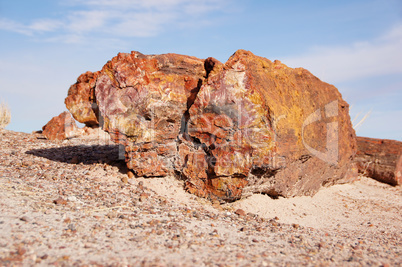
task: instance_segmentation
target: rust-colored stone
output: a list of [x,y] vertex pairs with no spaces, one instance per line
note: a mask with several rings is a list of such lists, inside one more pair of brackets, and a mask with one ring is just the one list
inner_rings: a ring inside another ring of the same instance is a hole
[[80,122],[85,124],[90,127],[95,127],[99,125],[98,118],[98,109],[96,104],[95,93],[95,86],[96,82],[99,72],[93,73],[89,71],[79,76],[76,83],[71,86],[68,92],[68,95],[65,100],[65,104],[67,108],[71,113],[76,120]]
[[147,56],[135,51],[130,54],[121,53],[106,64],[100,72],[95,89],[97,102],[104,120],[102,124],[103,128],[111,133],[112,140],[126,146],[126,159],[129,168],[134,170],[137,176],[163,176],[174,173],[174,159],[177,153],[176,140],[183,128],[182,121],[184,114],[195,97],[199,89],[200,84],[206,74],[203,60],[194,57],[172,54]]
[[[196,99],[189,111],[190,115],[188,128],[189,136],[200,142],[210,163],[209,179],[206,183],[216,190],[226,192],[226,196],[219,197],[229,200],[239,198],[244,186],[244,192],[261,192],[276,196],[313,195],[323,184],[332,184],[345,177],[352,167],[350,159],[355,155],[355,134],[351,124],[348,112],[348,105],[335,87],[321,81],[306,70],[290,68],[278,61],[274,62],[254,55],[250,52],[239,50],[223,65],[215,64],[208,77],[201,87]],[[227,185],[237,185],[234,190]]]
[[357,137],[357,146],[358,148],[355,160],[357,164],[359,173],[369,177],[371,177],[379,181],[393,185],[402,185],[402,142],[394,140],[379,139],[364,137]]
[[347,104],[335,87],[321,81],[305,69],[292,69],[278,61],[273,62],[240,49],[224,65],[212,57],[205,60],[192,57],[174,54],[156,55],[144,55],[138,52],[127,54],[121,53],[110,61],[92,79],[81,77],[71,95],[80,88],[94,88],[96,102],[102,119],[99,124],[109,132],[112,140],[125,146],[127,166],[138,176],[163,176],[176,173],[184,178],[186,189],[199,196],[228,201],[239,199],[242,195],[257,192],[278,196],[312,195],[323,185],[329,185],[342,181],[346,177],[354,177],[352,160],[356,150],[355,134],[350,121]]
[[73,136],[77,134],[78,128],[74,120],[69,112],[65,111],[59,115],[52,118],[46,125],[42,127],[43,132],[42,133],[47,139],[52,140],[62,140],[73,137]]

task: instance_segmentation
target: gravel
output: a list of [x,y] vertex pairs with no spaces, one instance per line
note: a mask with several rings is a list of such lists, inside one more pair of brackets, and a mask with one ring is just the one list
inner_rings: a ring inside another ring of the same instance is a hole
[[[277,216],[268,217],[237,208],[231,204],[221,205],[187,194],[181,187],[182,181],[170,177],[149,179],[137,178],[127,171],[123,160],[119,159],[120,149],[115,145],[100,131],[95,134],[63,141],[47,141],[38,133],[27,134],[0,129],[0,265],[5,266],[232,266],[398,266],[402,261],[401,227],[389,231],[377,230],[368,221],[365,228],[331,228],[327,229],[308,227],[297,222],[284,224]],[[400,206],[391,207],[391,213],[401,216]],[[399,221],[389,222],[401,226]]]

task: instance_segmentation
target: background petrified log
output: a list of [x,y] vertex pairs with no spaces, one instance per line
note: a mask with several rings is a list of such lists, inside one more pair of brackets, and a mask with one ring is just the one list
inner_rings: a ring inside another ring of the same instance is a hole
[[371,177],[379,181],[393,185],[398,185],[402,184],[402,142],[393,140],[379,139],[364,137],[357,137],[357,142],[358,150],[355,159],[358,167],[358,171],[366,176]]

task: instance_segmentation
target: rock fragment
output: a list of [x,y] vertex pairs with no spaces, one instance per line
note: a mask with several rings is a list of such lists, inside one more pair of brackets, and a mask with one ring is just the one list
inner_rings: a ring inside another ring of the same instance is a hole
[[94,73],[89,71],[79,76],[76,83],[72,85],[68,91],[68,95],[65,100],[65,104],[67,108],[72,114],[75,119],[80,122],[85,124],[90,127],[95,127],[99,125],[98,116],[99,116],[95,96],[95,86],[96,82],[99,72]]
[[46,125],[42,127],[43,132],[42,133],[47,139],[52,140],[62,140],[73,137],[77,134],[78,128],[74,120],[69,112],[65,111],[59,115],[52,118]]

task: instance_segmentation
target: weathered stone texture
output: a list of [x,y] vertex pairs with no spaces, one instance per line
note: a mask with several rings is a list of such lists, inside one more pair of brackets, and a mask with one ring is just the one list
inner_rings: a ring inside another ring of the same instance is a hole
[[47,139],[52,140],[62,140],[73,137],[77,133],[78,129],[74,120],[69,112],[65,111],[59,115],[52,118],[46,125],[42,127],[43,132],[42,133]]
[[99,108],[104,119],[103,124],[104,129],[110,132],[115,142],[126,145],[128,167],[133,169],[137,176],[165,176],[174,172],[174,159],[177,153],[176,143],[179,135],[183,128],[183,115],[197,94],[200,85],[206,74],[203,60],[192,57],[172,54],[153,56],[147,56],[137,52],[129,54],[120,54],[105,65],[100,73],[96,87],[96,97]]
[[357,164],[359,173],[369,177],[371,177],[379,181],[393,185],[402,185],[402,142],[393,140],[379,139],[364,137],[357,137],[357,144],[358,148],[355,160]]
[[76,83],[71,86],[68,92],[68,95],[65,100],[65,104],[67,108],[71,113],[76,120],[80,122],[85,124],[90,127],[98,126],[98,109],[96,104],[95,93],[95,86],[97,78],[99,72],[93,73],[89,71],[79,76]]
[[[274,62],[254,55],[250,52],[239,50],[223,65],[216,65],[202,86],[190,111],[189,135],[199,141],[205,149],[206,157],[210,159],[209,177],[212,181],[208,183],[222,184],[222,188],[214,187],[223,194],[213,193],[221,198],[238,198],[241,190],[236,190],[236,194],[225,185],[234,184],[237,189],[244,187],[245,192],[261,192],[276,196],[313,195],[323,184],[332,184],[347,175],[353,175],[351,161],[356,149],[355,136],[348,113],[348,105],[335,87],[321,81],[306,70],[290,68],[278,61]],[[199,187],[192,183],[191,176],[187,181],[187,186],[197,188],[192,190],[196,192]],[[239,178],[247,183],[238,183]],[[220,179],[226,182],[219,183]]]
[[[347,177],[353,177],[353,159],[356,149],[355,134],[350,121],[347,104],[335,87],[321,81],[305,69],[292,69],[277,61],[273,62],[240,49],[224,65],[212,57],[205,60],[192,57],[174,54],[156,55],[146,55],[136,52],[116,56],[91,78],[80,78],[75,88],[94,88],[95,95],[87,103],[95,99],[102,118],[99,123],[108,131],[114,141],[125,146],[127,166],[138,176],[163,176],[174,174],[184,179],[187,190],[199,196],[231,201],[253,192],[261,192],[276,196],[313,195],[321,186],[337,183]],[[72,85],[71,95],[77,95]]]

